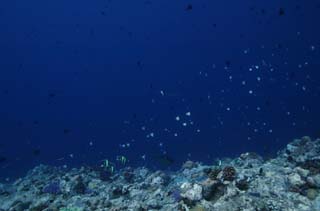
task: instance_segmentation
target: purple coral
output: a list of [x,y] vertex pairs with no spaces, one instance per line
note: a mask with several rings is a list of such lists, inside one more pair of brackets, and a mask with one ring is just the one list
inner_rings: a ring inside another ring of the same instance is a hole
[[60,184],[58,181],[53,181],[55,182],[52,182],[46,186],[44,187],[42,191],[45,193],[54,194],[56,195],[61,193],[61,189]]
[[176,189],[172,191],[171,194],[172,197],[175,202],[178,202],[182,200],[181,192],[177,189]]

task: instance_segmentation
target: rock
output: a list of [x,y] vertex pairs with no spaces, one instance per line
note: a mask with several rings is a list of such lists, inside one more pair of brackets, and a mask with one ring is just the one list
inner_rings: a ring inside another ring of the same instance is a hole
[[236,181],[236,186],[239,190],[244,191],[248,190],[249,188],[249,182],[247,178],[242,178],[244,179],[240,179]]
[[195,168],[199,165],[198,164],[194,162],[189,160],[190,161],[186,161],[182,166],[182,169],[190,169]]
[[295,168],[295,171],[302,177],[307,177],[309,174],[309,170],[304,169],[300,167],[296,167],[298,168]]
[[196,205],[196,206],[190,209],[190,211],[206,211],[206,210],[203,206],[199,205]]
[[160,204],[156,199],[152,199],[148,201],[147,200],[146,204],[148,208],[148,210],[157,209],[155,210],[161,209],[162,205],[160,205]]
[[307,195],[308,199],[312,200],[316,199],[316,198],[318,195],[318,191],[315,189],[311,189],[313,188],[307,190]]
[[315,201],[314,199],[313,209],[311,209],[316,211],[320,210],[320,195],[317,196],[319,197],[316,197]]
[[213,198],[217,181],[209,179],[204,182],[202,188],[203,186],[202,194],[204,199],[209,201],[210,200]]
[[42,211],[48,207],[48,205],[44,204],[40,204],[36,206],[30,208],[30,211]]
[[223,180],[221,181],[233,181],[235,179],[236,175],[236,171],[234,167],[230,166],[226,166],[222,171],[222,174],[220,174],[219,178]]
[[222,170],[219,168],[214,168],[209,171],[208,176],[211,180],[216,180],[219,174]]
[[313,177],[307,177],[306,181],[308,186],[311,187],[317,187],[317,185]]
[[300,166],[305,169],[309,170],[310,174],[314,175],[316,174],[320,174],[320,159],[318,158],[314,159],[306,159],[302,162],[299,163]]
[[221,197],[224,193],[225,189],[225,187],[220,181],[208,179],[206,181],[202,183],[203,190],[202,191],[203,198],[208,201],[214,201]]
[[303,136],[301,139],[301,143],[304,144],[308,142],[311,142],[313,140],[308,136]]
[[128,169],[123,172],[123,176],[125,180],[126,181],[130,183],[132,183],[134,180],[134,176],[135,176],[131,169]]
[[202,199],[202,187],[198,184],[193,184],[186,182],[181,185],[181,195],[182,197],[187,199],[191,201],[198,201]]
[[151,184],[150,182],[151,186],[159,186],[164,184],[165,183],[163,178],[160,176],[156,176],[158,177],[154,177],[151,182]]
[[112,196],[113,198],[117,198],[124,195],[128,194],[128,190],[124,187],[116,186],[112,188]]
[[78,177],[76,181],[76,183],[73,188],[74,192],[78,194],[85,194],[86,192],[86,186],[83,181],[82,177]]
[[318,188],[320,188],[320,174],[316,174],[318,175],[315,175],[312,177],[314,181],[315,186]]
[[31,204],[31,202],[20,202],[18,203],[14,206],[14,210],[17,211],[23,211],[28,210]]
[[303,181],[300,175],[296,173],[293,173],[288,176],[288,180],[291,186],[292,186],[296,187],[301,186],[305,184],[305,181]]

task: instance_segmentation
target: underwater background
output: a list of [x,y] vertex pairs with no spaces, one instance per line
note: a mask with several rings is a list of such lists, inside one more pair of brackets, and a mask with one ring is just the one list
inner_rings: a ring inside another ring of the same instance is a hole
[[172,1],[141,0],[51,1],[32,0],[28,1],[2,0],[0,8],[0,181],[9,181],[24,174],[30,169],[42,163],[53,165],[76,167],[83,165],[96,165],[104,159],[115,160],[117,156],[126,156],[129,166],[144,166],[157,169],[175,169],[188,159],[212,164],[217,158],[238,156],[242,152],[253,151],[267,157],[273,155],[295,137],[306,135],[319,138],[320,100],[320,27],[320,0],[300,1],[296,0],[266,1],[247,0],[241,1],[184,0]]

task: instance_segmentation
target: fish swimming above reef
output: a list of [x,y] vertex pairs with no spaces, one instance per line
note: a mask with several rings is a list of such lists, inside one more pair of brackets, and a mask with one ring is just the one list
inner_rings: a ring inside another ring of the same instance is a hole
[[164,154],[156,156],[153,158],[162,166],[167,167],[172,166],[175,162],[175,161],[172,157],[167,154]]
[[40,155],[41,151],[39,148],[37,148],[33,150],[32,153],[35,157],[36,156]]

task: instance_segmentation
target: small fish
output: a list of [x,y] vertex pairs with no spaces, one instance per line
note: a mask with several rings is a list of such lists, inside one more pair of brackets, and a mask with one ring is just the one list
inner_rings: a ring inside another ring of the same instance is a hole
[[110,173],[113,174],[115,169],[114,170],[114,166],[111,166],[109,169]]
[[193,8],[192,4],[188,4],[185,9],[187,11],[191,11]]
[[285,12],[284,8],[280,8],[279,11],[279,16],[283,16],[285,13]]
[[36,156],[40,155],[41,152],[40,149],[34,149],[32,152],[32,154]]
[[0,156],[0,163],[3,163],[7,161],[7,158],[3,156]]
[[109,161],[107,158],[104,162],[104,166],[107,167],[109,167],[110,162]]
[[49,93],[48,97],[49,96],[51,98],[57,97],[56,96],[56,94],[54,93]]
[[65,134],[66,135],[72,132],[71,131],[71,130],[66,128],[63,130],[64,135]]
[[173,158],[166,154],[162,154],[164,155],[156,156],[155,158],[160,164],[166,166],[170,166],[174,164],[175,162],[175,160]]
[[121,164],[125,165],[127,162],[127,158],[124,156],[117,156],[117,162],[118,160]]

